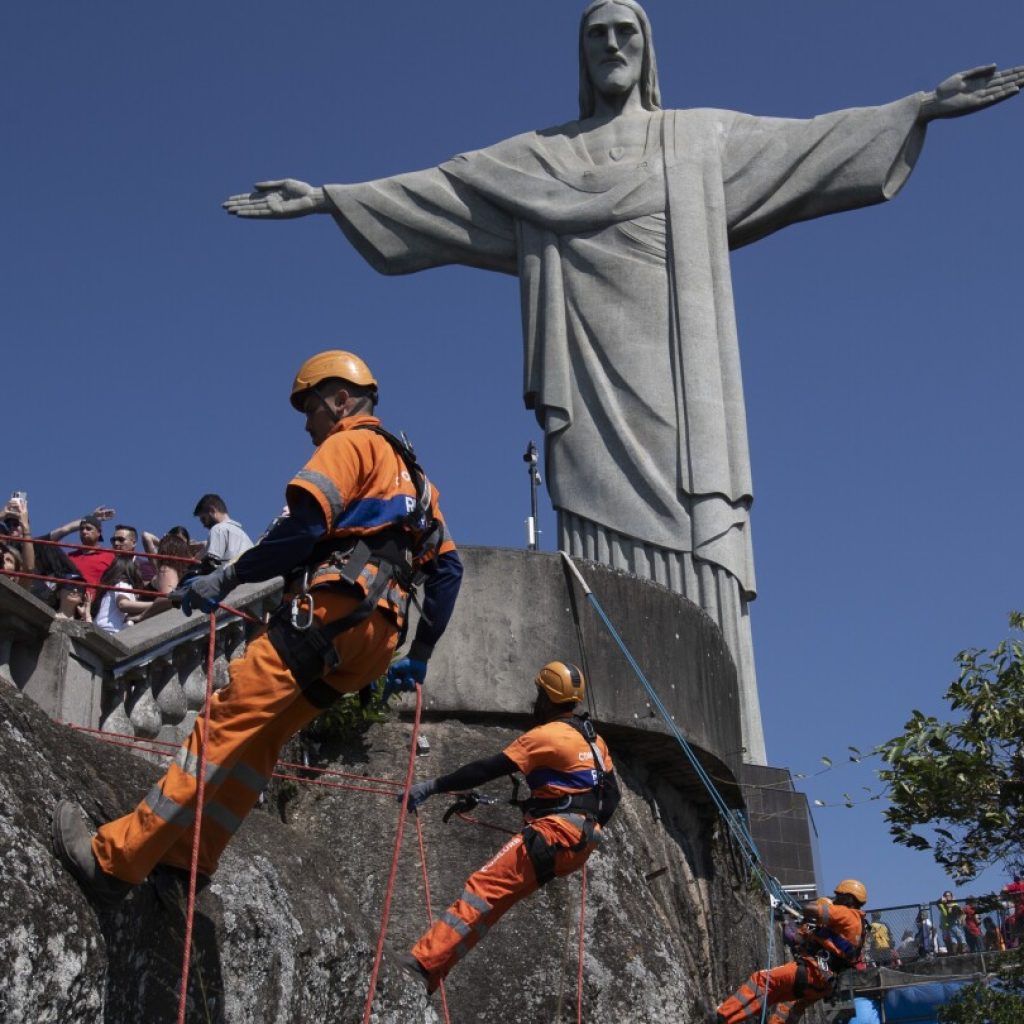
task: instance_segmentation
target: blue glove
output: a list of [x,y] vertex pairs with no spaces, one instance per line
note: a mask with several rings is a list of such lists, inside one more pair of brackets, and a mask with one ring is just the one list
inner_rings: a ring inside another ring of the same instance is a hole
[[423,684],[427,670],[427,662],[420,660],[406,657],[396,662],[388,669],[384,691],[383,700],[385,705],[396,692],[413,692],[416,686]]
[[181,581],[180,585],[168,595],[173,606],[180,607],[186,616],[190,616],[194,608],[206,613],[213,612],[227,595],[238,584],[233,564],[228,564],[209,574],[189,577]]
[[[407,804],[407,811],[414,812],[431,796],[437,792],[437,780],[435,778],[416,783],[410,788]],[[396,799],[401,804],[404,794],[399,794]]]

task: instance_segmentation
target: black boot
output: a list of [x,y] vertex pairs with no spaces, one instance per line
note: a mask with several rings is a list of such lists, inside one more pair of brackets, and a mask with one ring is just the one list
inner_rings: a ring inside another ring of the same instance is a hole
[[75,878],[87,896],[100,906],[113,907],[123,899],[132,889],[133,885],[103,871],[97,862],[92,849],[92,836],[87,827],[81,809],[73,801],[63,800],[56,805],[52,821],[52,841],[54,852]]
[[438,988],[438,982],[433,982],[429,973],[415,957],[410,952],[392,954],[394,961],[417,979],[419,983],[423,985],[429,995]]
[[[190,882],[190,871],[168,865],[158,864],[150,874],[147,880],[165,910],[185,912],[187,905]],[[210,876],[198,872],[196,883],[196,893],[197,897],[210,883]]]

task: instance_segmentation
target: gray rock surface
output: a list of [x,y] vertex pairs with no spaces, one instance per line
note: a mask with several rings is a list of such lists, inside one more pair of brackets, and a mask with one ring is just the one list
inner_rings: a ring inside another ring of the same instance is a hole
[[[97,912],[49,851],[49,818],[60,797],[76,797],[95,822],[128,810],[149,786],[159,770],[135,754],[54,724],[14,688],[0,683],[0,910],[7,925],[0,940],[0,1019],[8,1023],[162,1021],[176,1018],[184,913],[150,883],[141,887],[115,912]],[[361,1021],[397,817],[395,804],[385,796],[279,781],[263,810],[252,814],[229,848],[210,887],[198,898],[188,1020],[223,1022]],[[707,1002],[728,989],[764,956],[763,899],[744,885],[710,810],[659,775],[649,776],[638,751],[612,744],[626,798],[603,847],[591,860],[587,898],[584,1019],[681,1024],[700,1019]],[[580,881],[579,875],[555,882],[514,909],[450,976],[448,990],[452,1021],[531,1021],[574,1020]],[[500,832],[455,821],[441,824],[447,798],[437,797],[420,811],[435,915],[460,892],[466,875],[490,856],[504,840]],[[343,741],[294,744],[290,754],[347,771],[390,778],[402,776],[411,724],[397,717]],[[416,764],[422,779],[503,746],[522,724],[507,719],[503,727],[435,719],[424,724],[432,750]],[[415,828],[409,827],[400,862],[389,944],[398,950],[415,941],[426,920]],[[440,1021],[440,1005],[385,961],[373,1017],[374,1022]],[[478,818],[516,828],[515,809],[502,804],[479,809]],[[497,782],[489,788],[499,798],[509,791]]]
[[[130,808],[157,776],[158,769],[129,752],[56,725],[12,687],[0,683],[0,865],[0,912],[6,924],[0,942],[0,1019],[6,1024],[160,1022],[176,1020],[180,979],[184,918],[182,903],[169,909],[150,883],[141,887],[114,912],[97,912],[49,850],[49,819],[59,797],[74,796],[94,821],[105,820]],[[362,905],[361,894],[348,888],[336,870],[338,858],[352,856],[350,844],[321,845],[266,814],[253,814],[225,856],[214,881],[198,900],[187,1020],[197,1022],[360,1022],[376,937],[377,904]],[[373,1019],[378,1024],[440,1020],[422,993],[406,983],[404,974],[384,964]]]

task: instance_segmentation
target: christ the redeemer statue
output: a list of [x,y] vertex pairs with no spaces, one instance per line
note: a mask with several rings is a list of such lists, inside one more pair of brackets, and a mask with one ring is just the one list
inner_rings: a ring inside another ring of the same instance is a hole
[[327,212],[373,268],[387,274],[403,274],[452,263],[504,272],[520,278],[525,352],[525,399],[545,431],[547,485],[558,516],[559,545],[570,553],[653,579],[699,604],[721,627],[739,671],[746,760],[766,763],[748,614],[755,587],[749,520],[752,493],[744,406],[728,252],[795,222],[885,201],[899,190],[915,165],[929,121],[971,113],[1016,94],[1024,82],[1024,67],[998,72],[992,65],[953,75],[938,87],[883,106],[839,111],[807,120],[768,118],[715,109],[662,110],[649,18],[634,0],[594,0],[582,14],[579,38],[580,119],[455,157],[438,167],[365,183],[316,187],[291,179],[264,182],[224,203],[229,213],[248,218],[285,218]]

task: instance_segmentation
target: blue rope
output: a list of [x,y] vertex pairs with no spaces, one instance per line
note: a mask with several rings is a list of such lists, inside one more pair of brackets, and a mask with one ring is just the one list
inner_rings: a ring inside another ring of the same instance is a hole
[[[749,868],[767,894],[782,903],[797,907],[797,903],[762,866],[759,852],[745,825],[740,823],[719,792],[653,687],[612,624],[596,597],[584,582],[586,597],[646,691],[653,705],[665,723],[708,793],[725,822]],[[567,555],[562,551],[562,557],[575,570]]]

